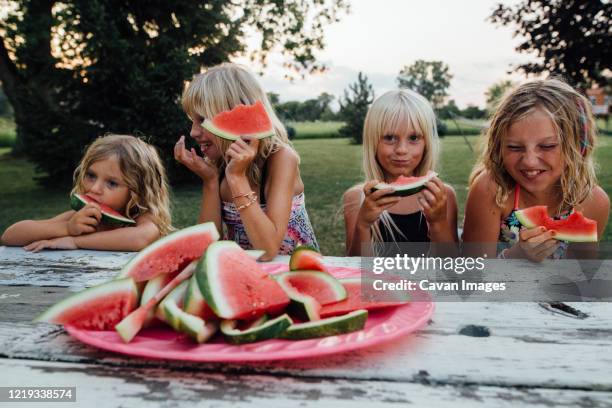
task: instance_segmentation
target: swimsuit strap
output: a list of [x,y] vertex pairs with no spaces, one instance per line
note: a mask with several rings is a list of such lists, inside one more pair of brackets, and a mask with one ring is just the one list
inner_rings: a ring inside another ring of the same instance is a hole
[[519,208],[519,203],[520,185],[518,184],[515,185],[514,194],[514,205],[513,210],[518,210]]

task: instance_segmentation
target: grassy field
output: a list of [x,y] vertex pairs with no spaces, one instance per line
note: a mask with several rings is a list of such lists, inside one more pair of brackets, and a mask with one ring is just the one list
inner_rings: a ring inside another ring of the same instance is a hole
[[339,137],[338,131],[345,123],[337,121],[330,122],[315,121],[313,122],[289,122],[286,124],[296,129],[296,139],[310,139],[333,138]]
[[15,124],[13,120],[4,117],[0,117],[0,147],[8,147],[13,146],[15,139]]
[[[347,139],[308,139],[295,141],[295,146],[301,156],[301,172],[306,188],[307,206],[315,231],[323,252],[328,255],[342,255],[344,251],[344,230],[341,198],[344,191],[362,179],[361,164],[361,146],[352,145]],[[68,205],[67,191],[55,191],[42,188],[33,181],[35,174],[33,166],[27,161],[10,157],[8,148],[0,148],[0,198],[0,230],[21,219],[49,217],[66,210]],[[467,193],[466,182],[473,163],[474,157],[463,138],[447,137],[442,140],[442,154],[439,172],[443,180],[454,187],[458,198],[460,223],[463,217],[463,208]],[[195,186],[178,188],[173,191],[173,218],[175,226],[180,228],[192,225],[197,217],[200,195],[200,188]],[[612,191],[612,168],[603,164],[612,162],[612,138],[602,138],[597,154],[600,165],[599,182],[610,195]],[[604,237],[605,241],[612,241],[612,226],[609,224]],[[472,146],[476,144],[477,137],[471,135],[468,139]]]

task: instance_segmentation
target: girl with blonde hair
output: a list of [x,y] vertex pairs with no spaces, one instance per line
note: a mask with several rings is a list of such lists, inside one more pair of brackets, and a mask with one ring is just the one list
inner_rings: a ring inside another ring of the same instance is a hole
[[[299,157],[288,141],[286,130],[276,115],[265,93],[253,75],[245,68],[236,64],[226,63],[211,68],[195,77],[185,89],[182,99],[183,108],[193,123],[189,134],[199,146],[202,156],[198,155],[195,149],[186,149],[184,135],[179,139],[174,150],[174,157],[202,179],[203,191],[198,222],[213,221],[226,239],[234,240],[245,249],[260,249],[266,251],[262,259],[270,259],[279,254],[290,254],[297,245],[304,244],[319,249],[314,234],[305,206],[304,187],[299,170]],[[274,128],[274,135],[260,140],[243,136],[234,142],[218,137],[202,127],[203,122],[222,112],[231,110],[239,104],[252,105],[258,101],[262,102]]]
[[410,90],[388,91],[374,101],[365,118],[363,134],[363,168],[365,175],[365,182],[346,191],[343,198],[346,233],[346,247],[348,255],[366,255],[362,249],[371,246],[373,252],[378,244],[386,242],[457,242],[457,212],[455,191],[436,177],[427,183],[425,189],[414,195],[402,198],[390,195],[392,189],[373,190],[374,186],[380,182],[390,183],[401,176],[417,177],[426,175],[430,170],[434,170],[438,159],[439,144],[433,109],[424,97]]
[[[172,230],[169,206],[169,191],[164,167],[155,148],[136,137],[125,135],[108,135],[97,139],[89,146],[74,173],[74,186],[71,194],[77,193],[87,195],[93,200],[78,211],[70,210],[46,220],[25,220],[12,225],[3,233],[2,242],[7,245],[25,245],[24,250],[39,251],[45,248],[60,249],[89,249],[123,251],[138,251]],[[102,217],[101,206],[106,206],[135,221],[134,226],[124,227],[109,226],[101,222]]]
[[587,217],[597,221],[599,239],[606,227],[610,207],[608,195],[597,185],[593,155],[596,142],[596,127],[589,101],[565,82],[554,78],[528,82],[520,86],[504,98],[494,114],[484,140],[485,146],[470,178],[463,237],[468,252],[475,255],[496,256],[497,242],[503,242],[509,245],[498,255],[503,258],[525,257],[538,262],[547,257],[559,258],[565,255],[567,244],[554,239],[555,231],[540,227],[524,229],[514,214],[517,209],[546,204],[550,217],[565,218],[574,210],[580,210]]

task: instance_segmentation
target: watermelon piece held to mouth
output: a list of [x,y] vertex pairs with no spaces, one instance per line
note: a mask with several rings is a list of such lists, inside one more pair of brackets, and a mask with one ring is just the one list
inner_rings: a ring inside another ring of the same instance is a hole
[[128,279],[115,280],[89,288],[73,295],[57,303],[34,320],[38,322],[46,322],[73,326],[80,329],[95,330],[110,330],[137,306],[139,297],[138,289],[133,279]]
[[219,241],[211,244],[208,248],[205,255],[200,260],[197,267],[196,277],[200,290],[208,304],[218,317],[231,320],[236,319],[252,319],[267,313],[274,315],[282,311],[289,304],[289,299],[279,284],[262,269],[257,262],[233,241]]
[[236,140],[242,136],[248,136],[260,139],[273,136],[275,133],[273,125],[265,108],[261,101],[257,101],[254,105],[238,105],[231,110],[221,112],[211,119],[207,119],[203,122],[202,126],[216,136],[229,140]]
[[76,194],[71,195],[70,205],[73,210],[77,211],[84,207],[85,205],[90,203],[97,204],[100,208],[102,215],[101,221],[106,224],[116,226],[134,225],[136,221],[123,215],[111,208],[97,201],[88,195],[75,193]]
[[408,302],[408,299],[404,300],[399,300],[395,302],[383,302],[364,299],[364,294],[362,294],[362,285],[361,278],[345,278],[340,280],[347,293],[347,297],[345,300],[335,303],[326,305],[321,308],[320,313],[321,318],[346,314],[360,309],[373,310],[383,308],[403,305]]
[[322,262],[323,256],[312,248],[308,246],[298,246],[291,255],[289,263],[290,269],[291,271],[302,270],[309,270],[326,271],[326,269]]
[[437,176],[437,173],[430,170],[426,175],[418,177],[411,177],[399,176],[393,183],[379,183],[373,187],[373,191],[391,188],[395,191],[388,195],[401,196],[409,196],[417,193],[425,188],[425,184]]
[[547,206],[533,206],[522,210],[517,210],[515,213],[517,219],[526,228],[544,227],[549,230],[555,230],[557,234],[553,237],[558,240],[570,242],[597,242],[598,238],[597,229],[597,222],[586,217],[579,211],[574,211],[566,219],[556,220],[548,216]]
[[213,222],[208,222],[180,230],[158,240],[142,250],[123,267],[118,277],[132,277],[137,282],[149,280],[158,275],[180,271],[191,262],[200,258],[211,243],[219,239],[219,234]]

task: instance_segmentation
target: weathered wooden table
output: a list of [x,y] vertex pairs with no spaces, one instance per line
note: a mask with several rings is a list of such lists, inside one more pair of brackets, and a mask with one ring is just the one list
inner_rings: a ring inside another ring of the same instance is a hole
[[[437,303],[433,317],[425,329],[394,342],[356,352],[302,361],[242,364],[196,363],[139,359],[98,350],[72,339],[60,326],[30,323],[36,315],[70,293],[110,279],[133,254],[89,251],[48,251],[32,254],[17,248],[0,247],[0,386],[75,386],[77,403],[14,403],[15,406],[124,407],[247,406],[283,407],[294,406],[375,406],[470,407],[474,406],[515,407],[612,407],[612,305],[607,303],[573,303],[573,307],[589,315],[582,319],[549,311],[534,303]],[[329,257],[324,260],[328,264],[356,266],[359,259]],[[11,403],[0,402],[1,407]]]

